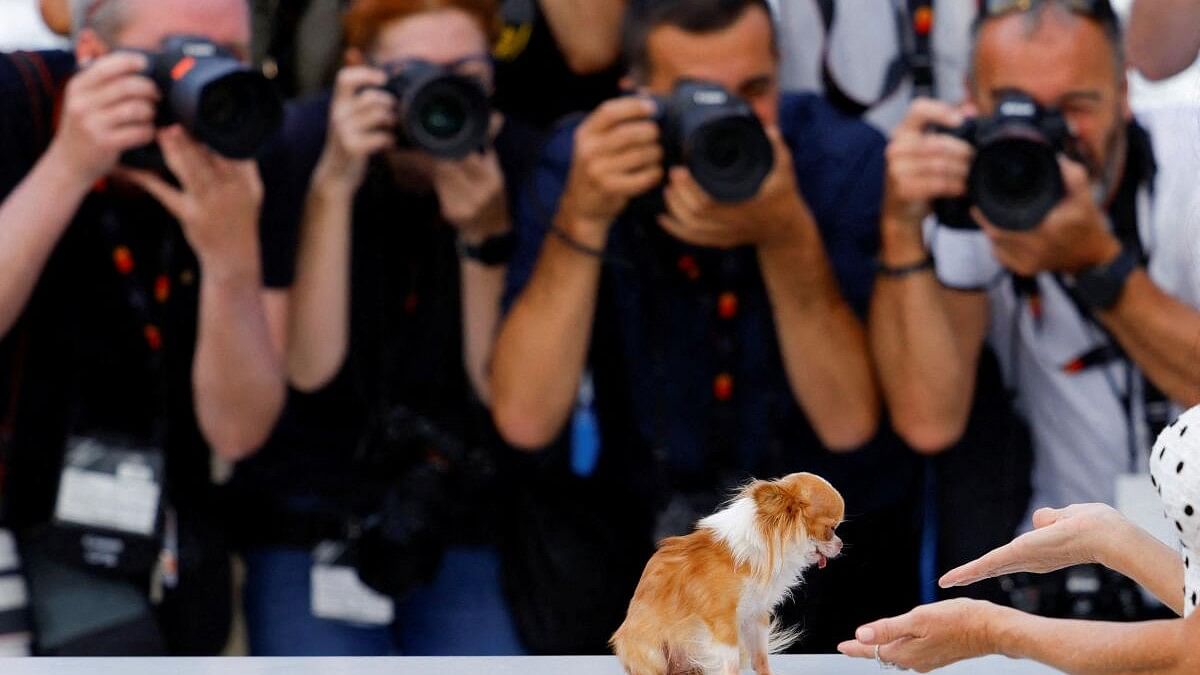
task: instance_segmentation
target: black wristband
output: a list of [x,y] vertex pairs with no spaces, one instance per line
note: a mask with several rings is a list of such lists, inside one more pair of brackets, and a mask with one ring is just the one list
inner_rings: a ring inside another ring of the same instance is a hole
[[460,256],[477,262],[486,266],[498,266],[507,264],[513,256],[516,246],[516,236],[512,231],[490,237],[479,243],[474,245],[458,240],[458,251]]
[[901,279],[919,273],[926,271],[931,271],[935,269],[935,259],[931,253],[927,253],[923,259],[915,263],[907,265],[895,267],[887,265],[880,260],[876,260],[876,271],[881,276],[896,279]]
[[1074,276],[1074,283],[1076,294],[1088,308],[1094,311],[1110,311],[1117,303],[1130,277],[1140,264],[1138,258],[1130,249],[1122,248],[1120,254],[1110,262],[1087,269]]

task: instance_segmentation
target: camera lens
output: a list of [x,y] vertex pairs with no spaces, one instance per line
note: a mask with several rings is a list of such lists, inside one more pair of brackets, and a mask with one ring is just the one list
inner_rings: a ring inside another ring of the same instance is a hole
[[229,86],[233,83],[218,83],[209,87],[203,96],[200,103],[198,117],[205,126],[214,131],[225,134],[233,132],[239,128],[244,122],[244,111],[238,105],[238,99],[246,100],[250,97],[239,96],[235,86]]
[[992,143],[981,149],[971,178],[973,199],[987,218],[998,227],[1011,230],[1027,230],[1036,228],[1063,197],[1064,191],[1056,155],[1052,147],[1042,141],[1026,138],[1007,138]]
[[476,80],[458,75],[436,66],[426,66],[424,70],[409,71],[393,79],[386,87],[401,101],[399,132],[403,144],[418,148],[435,156],[450,159],[460,159],[485,146],[491,113],[486,93]]
[[773,151],[760,125],[751,116],[718,117],[694,130],[686,144],[687,163],[698,183],[716,199],[729,202],[743,201],[754,196],[773,166]]
[[439,139],[449,139],[461,133],[466,124],[466,118],[467,114],[461,99],[451,96],[443,95],[429,101],[419,114],[421,124],[429,135]]

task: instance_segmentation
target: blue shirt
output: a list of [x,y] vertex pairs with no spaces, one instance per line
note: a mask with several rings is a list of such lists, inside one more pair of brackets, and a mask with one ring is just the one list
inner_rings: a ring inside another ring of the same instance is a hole
[[[588,363],[593,375],[602,449],[601,468],[619,454],[625,471],[654,471],[657,489],[720,491],[750,475],[767,478],[800,469],[827,477],[846,496],[848,513],[863,513],[891,506],[912,495],[915,457],[887,431],[854,453],[835,455],[823,447],[791,392],[763,279],[752,246],[726,252],[689,247],[664,234],[648,211],[632,207],[611,227]],[[779,125],[792,152],[798,188],[815,216],[842,293],[861,317],[866,313],[873,284],[884,171],[885,138],[866,124],[843,115],[815,95],[786,95],[781,99]],[[522,191],[516,207],[518,246],[509,274],[506,304],[510,306],[530,278],[570,169],[574,128],[564,128],[548,140],[529,189]]]

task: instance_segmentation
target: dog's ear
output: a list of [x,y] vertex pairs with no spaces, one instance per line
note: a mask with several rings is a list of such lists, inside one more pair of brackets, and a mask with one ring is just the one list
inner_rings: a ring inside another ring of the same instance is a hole
[[807,500],[778,482],[764,481],[757,481],[751,487],[751,495],[757,506],[760,514],[770,517],[780,517],[786,515],[796,516],[808,506]]

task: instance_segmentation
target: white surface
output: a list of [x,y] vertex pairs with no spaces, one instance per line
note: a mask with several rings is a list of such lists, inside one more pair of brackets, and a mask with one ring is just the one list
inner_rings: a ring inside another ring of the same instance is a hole
[[[446,675],[463,673],[497,675],[622,675],[615,657],[585,656],[578,657],[432,658],[362,658],[260,659],[240,658],[218,659],[0,659],[0,673],[7,675],[147,675],[165,673],[176,675]],[[776,656],[771,661],[775,675],[876,675],[881,672],[876,662],[839,656]],[[955,675],[1044,675],[1059,672],[1041,665],[996,657],[962,663],[934,672]]]
[[37,0],[0,0],[0,51],[8,51],[20,49],[43,49],[61,47],[66,44],[65,40],[53,34],[44,24],[37,6]]

